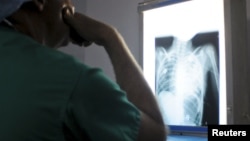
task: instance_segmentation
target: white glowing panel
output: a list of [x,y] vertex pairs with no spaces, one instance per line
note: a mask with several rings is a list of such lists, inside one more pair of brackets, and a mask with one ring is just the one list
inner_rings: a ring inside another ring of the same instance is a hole
[[144,74],[148,82],[155,94],[159,102],[164,117],[164,121],[169,125],[202,126],[209,124],[227,124],[226,111],[226,104],[225,61],[224,16],[223,0],[192,0],[190,1],[182,2],[148,10],[143,12],[143,68]]

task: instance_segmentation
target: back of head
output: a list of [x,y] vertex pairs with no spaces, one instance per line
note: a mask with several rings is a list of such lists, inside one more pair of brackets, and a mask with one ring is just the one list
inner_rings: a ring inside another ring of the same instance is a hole
[[71,0],[0,0],[0,23],[4,22],[13,27],[16,31],[20,32],[29,36],[40,43],[53,48],[57,48],[62,46],[66,46],[70,41],[69,36],[69,28],[64,21],[62,17],[62,11],[64,7],[68,7],[73,8]]
[[0,22],[2,22],[5,18],[9,16],[13,13],[19,9],[22,4],[28,1],[31,1],[29,0],[0,0]]

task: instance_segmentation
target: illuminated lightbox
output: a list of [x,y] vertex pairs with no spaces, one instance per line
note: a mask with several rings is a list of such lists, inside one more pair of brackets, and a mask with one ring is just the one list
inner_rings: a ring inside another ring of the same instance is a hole
[[192,0],[188,1],[180,0],[168,0],[170,1],[160,2],[156,4],[146,4],[140,6],[142,15],[142,39],[143,61],[143,70],[145,77],[156,96],[160,106],[164,118],[164,122],[169,125],[200,127],[210,124],[227,124],[226,107],[225,58],[225,49],[224,4],[224,0]]

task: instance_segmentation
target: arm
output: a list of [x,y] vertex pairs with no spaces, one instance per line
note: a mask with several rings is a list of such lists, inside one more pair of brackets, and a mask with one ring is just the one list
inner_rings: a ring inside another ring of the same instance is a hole
[[76,30],[81,37],[87,40],[95,43],[99,45],[104,47],[108,54],[113,65],[117,81],[117,82],[124,91],[126,91],[128,98],[132,103],[140,109],[141,115],[141,123],[138,137],[138,141],[150,141],[154,140],[161,141],[166,141],[166,131],[158,105],[152,92],[144,78],[140,68],[133,56],[130,52],[125,42],[122,37],[117,30],[110,26],[95,20],[83,15],[77,13],[72,16],[68,13],[65,17],[67,23]]
[[139,140],[145,141],[147,140],[165,140],[165,129],[159,108],[154,96],[143,76],[140,68],[132,55],[123,39],[120,35],[115,29],[110,32],[113,32],[110,37],[108,41],[106,46],[103,46],[109,55],[115,71],[117,83],[121,86],[121,88],[127,92],[128,99],[141,110],[142,123],[140,129]]

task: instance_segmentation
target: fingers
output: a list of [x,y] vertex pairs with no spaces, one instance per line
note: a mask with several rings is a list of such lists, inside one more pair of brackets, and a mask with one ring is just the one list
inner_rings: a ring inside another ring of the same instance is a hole
[[74,9],[71,8],[66,6],[66,8],[65,6],[62,10],[62,15],[65,17],[63,18],[69,19],[73,16],[75,12]]
[[72,13],[69,9],[65,8],[63,11],[63,15],[66,25],[67,23],[71,30],[71,36],[73,43],[80,45],[88,46],[94,43],[98,45],[103,46],[106,44],[107,36],[111,32],[113,31],[113,28],[109,25],[99,21],[91,18],[83,14],[79,13]]
[[73,21],[74,11],[70,10],[70,8],[66,7],[62,9],[62,15],[65,22],[69,24],[71,23],[71,25]]
[[86,47],[91,45],[93,43],[85,39],[80,35],[78,29],[79,31],[79,29],[82,25],[77,20],[75,17],[75,13],[70,8],[66,7],[64,9],[63,7],[62,14],[65,22],[70,28],[70,35],[71,41],[72,43],[82,47],[82,46]]

